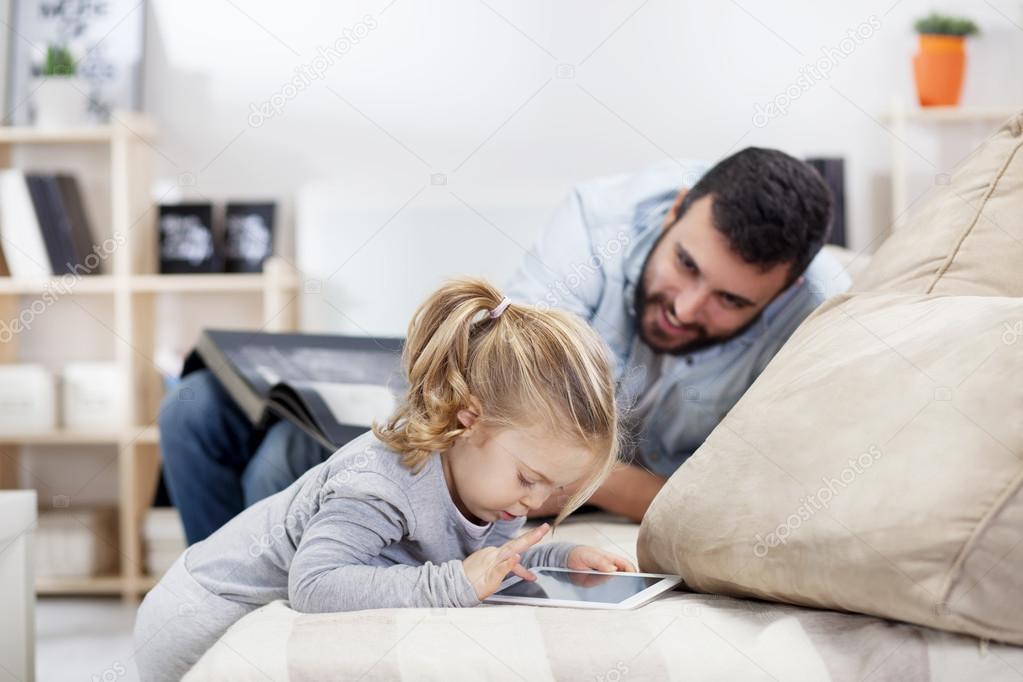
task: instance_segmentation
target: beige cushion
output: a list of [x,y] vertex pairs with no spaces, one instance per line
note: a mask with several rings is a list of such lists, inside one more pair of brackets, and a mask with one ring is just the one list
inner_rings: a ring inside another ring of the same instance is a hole
[[1023,381],[1023,298],[1023,264],[1023,116],[1016,116],[972,156],[945,186],[939,187],[910,225],[883,245],[850,293],[828,301],[798,329],[757,381],[701,447],[670,479],[652,503],[641,527],[636,553],[642,570],[679,573],[693,589],[871,614],[1023,645]]
[[678,572],[692,589],[873,614],[1023,645],[1023,492],[1023,327],[1023,299],[865,294],[834,300],[808,324],[801,326],[759,379],[692,458],[668,482],[653,503],[641,527],[637,550],[641,571]]
[[855,280],[853,291],[897,291],[911,293],[946,293],[1015,296],[1023,296],[1023,152],[1023,115],[1023,111],[1008,121],[949,178],[939,175],[935,182],[948,181],[947,185],[938,184],[931,196],[925,199],[909,224],[886,241],[873,257],[868,270]]

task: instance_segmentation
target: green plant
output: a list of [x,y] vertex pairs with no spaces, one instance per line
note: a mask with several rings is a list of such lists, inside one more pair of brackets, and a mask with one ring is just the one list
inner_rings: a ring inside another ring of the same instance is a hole
[[66,47],[57,45],[52,45],[48,47],[45,61],[42,71],[42,75],[47,77],[54,76],[73,76],[76,72],[76,65],[70,51]]
[[975,23],[967,18],[941,14],[933,12],[928,16],[916,21],[914,27],[917,33],[930,35],[967,36],[978,34],[980,30]]

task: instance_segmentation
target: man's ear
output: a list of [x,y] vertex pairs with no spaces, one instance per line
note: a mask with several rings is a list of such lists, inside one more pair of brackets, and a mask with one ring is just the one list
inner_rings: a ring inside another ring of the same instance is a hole
[[672,226],[678,219],[681,206],[689,190],[687,187],[683,187],[680,191],[673,205],[666,215],[665,220],[662,226],[662,230],[666,230]]

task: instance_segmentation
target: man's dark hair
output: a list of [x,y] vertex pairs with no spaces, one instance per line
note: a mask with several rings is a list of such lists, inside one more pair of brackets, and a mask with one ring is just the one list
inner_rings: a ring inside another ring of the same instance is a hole
[[778,150],[750,147],[738,152],[716,164],[689,190],[680,207],[679,218],[683,216],[693,202],[705,196],[712,195],[712,215],[715,227],[726,236],[732,249],[745,261],[767,270],[779,264],[790,263],[789,283],[799,277],[826,241],[830,227],[832,206],[832,196],[827,184],[811,166]]

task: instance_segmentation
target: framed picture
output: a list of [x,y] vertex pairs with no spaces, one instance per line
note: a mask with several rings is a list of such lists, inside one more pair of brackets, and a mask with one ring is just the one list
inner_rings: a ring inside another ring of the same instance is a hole
[[264,260],[272,254],[273,246],[273,230],[275,210],[275,204],[270,202],[264,203],[229,203],[226,208],[224,243],[225,266],[227,272],[261,272]]
[[207,203],[161,205],[159,209],[159,265],[161,274],[200,273],[214,272],[219,270],[212,223],[212,205]]
[[12,125],[28,125],[35,122],[37,91],[46,80],[38,77],[52,47],[68,49],[74,63],[75,89],[81,91],[87,107],[87,123],[105,123],[115,109],[139,109],[141,102],[141,83],[146,4],[134,0],[10,0],[13,30],[8,31],[12,41],[8,73],[5,123]]

